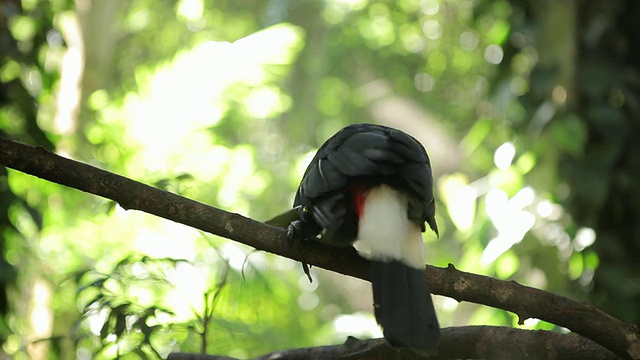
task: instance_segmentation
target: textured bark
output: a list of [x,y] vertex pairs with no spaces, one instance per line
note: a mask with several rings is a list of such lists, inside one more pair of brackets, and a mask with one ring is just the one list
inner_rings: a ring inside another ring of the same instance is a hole
[[[454,327],[442,329],[441,339],[438,356],[426,358],[419,356],[407,349],[402,350],[391,348],[383,339],[361,340],[350,338],[343,344],[339,345],[283,350],[257,357],[253,360],[284,359],[347,359],[351,360],[384,359],[493,359],[552,360],[550,359],[577,360],[587,359],[594,360],[617,359],[617,356],[604,348],[582,337],[572,334],[562,334],[545,331],[536,331],[488,326],[471,326],[469,327]],[[236,360],[230,357],[197,354],[175,353],[169,356],[168,360]]]
[[[362,258],[353,250],[337,249],[314,242],[290,241],[284,229],[273,227],[237,214],[227,212],[132,180],[106,171],[53,154],[41,147],[34,147],[9,140],[0,137],[0,164],[57,183],[117,201],[123,208],[143,211],[266,251],[343,274],[369,280],[369,261]],[[576,302],[565,297],[525,286],[512,281],[504,281],[460,271],[451,266],[444,268],[426,266],[425,276],[433,293],[453,298],[459,301],[468,301],[510,311],[518,315],[521,323],[528,318],[537,318],[566,328],[605,347],[623,358],[640,359],[640,332],[637,326],[626,324],[587,304]],[[503,346],[513,345],[510,337]],[[483,342],[473,342],[481,349]],[[542,345],[536,342],[537,347],[542,349]]]

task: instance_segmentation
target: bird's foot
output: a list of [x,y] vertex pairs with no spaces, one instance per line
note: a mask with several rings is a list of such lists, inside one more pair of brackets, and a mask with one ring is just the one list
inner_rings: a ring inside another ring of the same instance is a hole
[[296,220],[291,222],[287,228],[287,234],[288,238],[292,240],[296,239],[301,240],[317,240],[316,236],[319,230],[300,220]]
[[[315,235],[317,232],[311,227],[307,224],[300,220],[292,221],[287,228],[287,235],[291,242],[292,241],[301,240],[306,241],[313,240],[317,240]],[[310,282],[314,282],[310,273],[310,269],[311,265],[307,264],[306,262],[302,261],[301,263],[305,274]]]

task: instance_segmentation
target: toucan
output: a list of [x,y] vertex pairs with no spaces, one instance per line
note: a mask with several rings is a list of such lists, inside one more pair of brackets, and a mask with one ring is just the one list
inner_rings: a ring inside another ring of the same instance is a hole
[[407,347],[423,354],[436,354],[439,337],[439,325],[424,272],[425,266],[422,234],[426,229],[426,225],[438,235],[435,217],[432,170],[428,154],[419,141],[402,131],[381,125],[360,123],[347,126],[328,139],[319,149],[308,166],[296,193],[292,210],[267,222],[273,225],[286,226],[291,238],[312,239],[339,247],[348,247],[355,243],[359,253],[371,260],[371,278],[375,316],[388,343],[396,347]]

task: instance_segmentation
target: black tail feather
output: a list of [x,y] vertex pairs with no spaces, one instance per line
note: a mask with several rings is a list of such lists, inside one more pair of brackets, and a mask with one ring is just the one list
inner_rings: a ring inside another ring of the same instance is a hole
[[375,316],[378,322],[382,327],[384,336],[392,346],[405,346],[426,354],[436,354],[439,337],[439,327],[433,304],[425,278],[423,270],[410,267],[396,260],[386,262],[380,261],[372,261],[371,278],[373,289]]

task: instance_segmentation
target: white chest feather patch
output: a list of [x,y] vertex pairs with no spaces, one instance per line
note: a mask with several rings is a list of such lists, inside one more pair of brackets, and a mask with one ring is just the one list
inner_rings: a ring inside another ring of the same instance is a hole
[[420,228],[407,218],[407,201],[406,196],[385,185],[372,188],[367,192],[362,215],[359,221],[358,237],[356,248],[366,257],[378,260],[387,260],[392,259],[399,260],[412,267],[421,269],[425,266],[423,244]]

